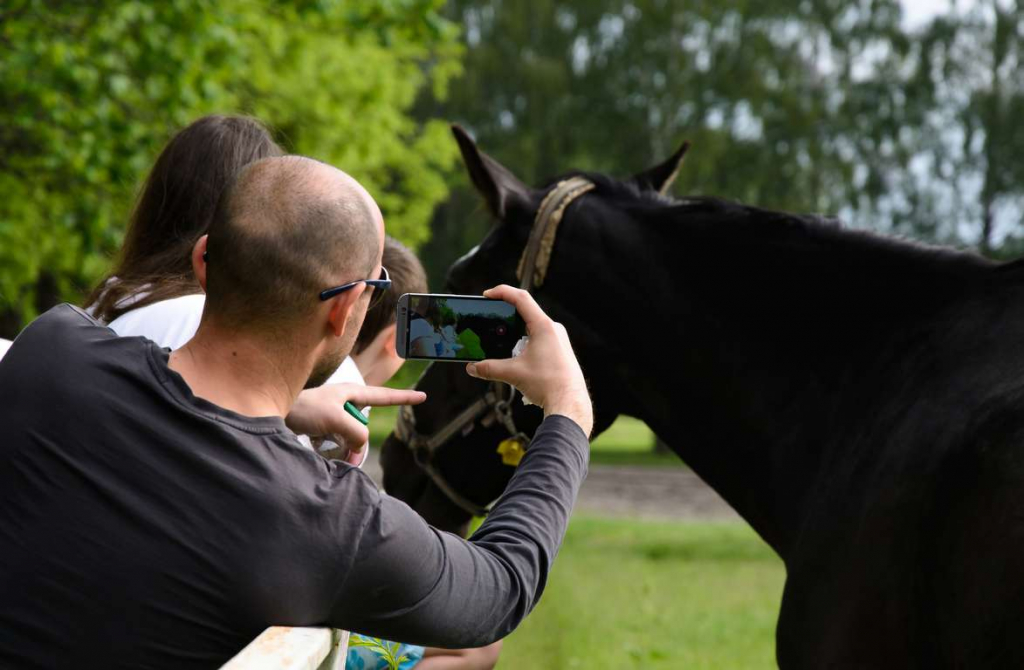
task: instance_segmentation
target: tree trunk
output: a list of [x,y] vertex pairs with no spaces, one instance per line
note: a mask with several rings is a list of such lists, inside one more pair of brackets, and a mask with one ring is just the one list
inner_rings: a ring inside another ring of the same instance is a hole
[[979,249],[982,254],[986,255],[990,255],[991,251],[991,239],[994,215],[993,210],[993,198],[986,192],[983,197],[983,214],[981,238],[979,244]]
[[13,340],[21,329],[22,325],[20,313],[16,310],[12,309],[2,309],[0,312],[0,337]]

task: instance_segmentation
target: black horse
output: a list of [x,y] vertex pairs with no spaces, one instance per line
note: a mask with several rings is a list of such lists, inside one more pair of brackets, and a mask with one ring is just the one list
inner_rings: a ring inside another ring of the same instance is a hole
[[[769,211],[708,198],[668,199],[660,194],[677,170],[682,151],[669,161],[626,182],[581,172],[595,187],[566,207],[544,284],[534,294],[550,315],[565,324],[592,386],[599,432],[621,412],[642,419],[743,516],[786,563],[787,576],[777,632],[777,659],[785,668],[845,668],[1024,667],[1024,266],[844,229],[828,219]],[[553,187],[528,188],[455,129],[470,175],[499,222],[481,245],[450,268],[448,291],[474,294],[499,282],[511,283],[542,199]],[[515,402],[508,422],[504,413],[485,412],[447,439],[430,463],[448,487],[477,504],[498,496],[512,471],[494,451],[512,428],[531,434],[540,414]],[[455,528],[470,516],[425,475],[405,442],[392,434],[382,451],[386,487],[442,527]],[[461,366],[434,364],[417,386],[430,394],[403,434],[429,435],[449,424],[466,406],[494,388],[466,376]]]

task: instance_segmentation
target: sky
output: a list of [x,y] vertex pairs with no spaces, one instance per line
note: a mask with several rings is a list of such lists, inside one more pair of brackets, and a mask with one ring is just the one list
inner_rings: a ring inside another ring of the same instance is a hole
[[[920,26],[934,16],[948,11],[952,4],[951,0],[902,0],[904,11],[904,22],[908,27],[915,28]],[[975,5],[978,0],[957,0],[960,8],[966,8]]]
[[903,0],[903,21],[909,26],[915,28],[919,26],[937,14],[941,14],[949,9],[949,0]]

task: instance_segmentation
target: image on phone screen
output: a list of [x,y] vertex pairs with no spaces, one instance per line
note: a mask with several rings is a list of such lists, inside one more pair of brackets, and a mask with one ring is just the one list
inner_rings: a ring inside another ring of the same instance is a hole
[[407,353],[409,358],[441,360],[477,361],[492,358],[509,358],[516,343],[525,335],[525,327],[514,306],[504,301],[473,297],[410,294],[408,298]]

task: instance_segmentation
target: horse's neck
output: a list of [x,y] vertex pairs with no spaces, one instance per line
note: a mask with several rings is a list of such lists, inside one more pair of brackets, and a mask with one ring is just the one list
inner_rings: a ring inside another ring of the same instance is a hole
[[632,263],[639,286],[659,287],[629,328],[614,328],[615,349],[622,353],[619,376],[634,400],[634,411],[734,506],[783,557],[799,527],[806,498],[818,477],[821,460],[839,433],[871,419],[871,403],[878,403],[890,368],[920,337],[927,337],[928,324],[984,272],[988,264],[972,257],[944,255],[851,233],[823,231],[795,220],[763,222],[763,228],[731,231],[727,220],[716,230],[682,220],[641,263]]

